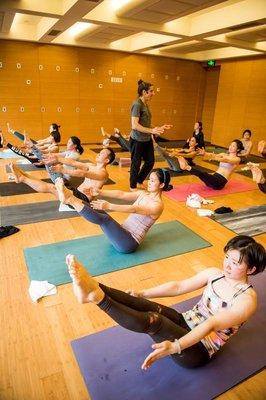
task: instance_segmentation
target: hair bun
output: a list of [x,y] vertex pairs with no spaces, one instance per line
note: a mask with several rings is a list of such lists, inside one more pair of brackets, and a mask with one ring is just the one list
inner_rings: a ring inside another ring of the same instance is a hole
[[168,184],[168,186],[163,190],[165,191],[169,191],[173,189],[173,185],[172,184]]

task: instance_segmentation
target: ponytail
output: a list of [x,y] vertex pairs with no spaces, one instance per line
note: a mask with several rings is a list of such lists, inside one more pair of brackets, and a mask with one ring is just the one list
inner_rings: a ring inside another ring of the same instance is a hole
[[84,152],[84,148],[81,146],[81,142],[79,138],[75,136],[71,136],[70,138],[72,142],[76,147],[77,152],[78,151],[80,155]]
[[151,86],[154,86],[151,83],[143,81],[144,80],[139,80],[138,83],[138,95],[141,96],[143,95],[143,91],[149,92],[147,91],[149,90]]

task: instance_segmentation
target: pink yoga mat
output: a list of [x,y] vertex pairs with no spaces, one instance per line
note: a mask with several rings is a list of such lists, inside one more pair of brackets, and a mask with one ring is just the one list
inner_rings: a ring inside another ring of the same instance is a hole
[[222,190],[215,190],[208,187],[202,182],[196,183],[181,184],[173,187],[175,188],[168,192],[164,192],[165,195],[170,198],[177,201],[186,201],[188,195],[193,194],[191,193],[196,193],[203,197],[212,197],[219,196],[232,193],[243,192],[257,189],[257,185],[253,183],[247,183],[243,181],[235,180],[231,179]]

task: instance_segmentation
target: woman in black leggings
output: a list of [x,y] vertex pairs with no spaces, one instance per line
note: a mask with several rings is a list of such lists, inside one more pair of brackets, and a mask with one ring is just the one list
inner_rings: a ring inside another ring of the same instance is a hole
[[243,149],[243,145],[241,141],[236,138],[230,145],[227,153],[213,154],[215,153],[209,153],[204,150],[199,150],[198,154],[209,160],[219,161],[219,166],[217,170],[214,174],[207,173],[200,170],[193,166],[190,166],[186,160],[182,157],[178,157],[179,164],[181,169],[189,171],[191,174],[196,176],[203,181],[205,185],[215,190],[219,190],[223,189],[233,172],[239,164],[241,160],[239,154]]
[[[86,269],[79,263],[73,255],[67,255],[66,260],[70,275],[73,281],[74,293],[80,303],[94,303],[120,325],[125,328],[137,332],[148,334],[155,343],[152,346],[153,350],[143,362],[142,369],[147,369],[157,360],[170,354],[175,362],[184,367],[192,368],[201,366],[207,363],[212,357],[256,310],[256,293],[248,281],[248,275],[260,273],[265,269],[266,255],[264,247],[249,236],[237,236],[229,241],[224,249],[225,256],[222,270],[217,268],[209,268],[186,280],[169,282],[151,289],[126,293],[100,284],[90,276]],[[173,309],[146,299],[157,297],[175,296],[190,292],[205,287],[202,297],[192,309],[181,314]]]

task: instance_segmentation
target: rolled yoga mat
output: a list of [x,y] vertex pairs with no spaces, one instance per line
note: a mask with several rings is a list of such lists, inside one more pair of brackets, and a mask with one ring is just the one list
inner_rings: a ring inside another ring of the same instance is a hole
[[[145,358],[151,351],[152,339],[144,334],[131,332],[118,326],[72,341],[71,344],[81,371],[85,383],[92,400],[112,400],[116,399],[133,400],[212,400],[265,367],[266,357],[265,337],[266,333],[266,298],[265,294],[266,278],[266,272],[250,278],[258,294],[258,308],[256,313],[229,341],[213,360],[205,366],[193,369],[185,369],[175,364],[169,356],[157,361],[148,371],[141,371],[141,365]],[[186,311],[195,305],[199,297],[172,306],[180,312]]]
[[265,233],[266,231],[266,205],[262,205],[260,206],[250,207],[237,210],[231,213],[221,214],[215,214],[210,217],[212,219],[234,232],[240,235],[244,235],[253,236]]
[[[34,193],[37,191],[35,191],[30,187],[23,183],[7,182],[3,182],[5,183],[0,183],[0,195],[3,196],[21,195],[24,194]],[[84,179],[82,178],[74,178],[73,181],[73,186],[75,187],[79,186]],[[112,184],[116,183],[113,180],[109,179],[108,180],[105,184],[106,185]],[[53,182],[49,179],[43,179],[44,182],[52,183]]]
[[223,189],[219,190],[215,190],[208,187],[202,182],[196,183],[192,183],[176,185],[172,190],[168,192],[164,192],[164,195],[174,200],[179,201],[186,201],[187,197],[192,193],[196,193],[203,197],[212,197],[235,193],[258,189],[256,184],[232,179],[230,179]]
[[99,275],[161,259],[178,255],[211,246],[211,244],[182,224],[176,221],[156,224],[151,228],[143,242],[135,253],[127,254],[123,254],[116,251],[110,243],[105,235],[99,235],[34,247],[24,249],[24,253],[29,274],[31,280],[46,280],[54,285],[58,285],[70,282],[70,278],[66,267],[65,260],[66,254],[74,254],[86,267],[93,276]]

